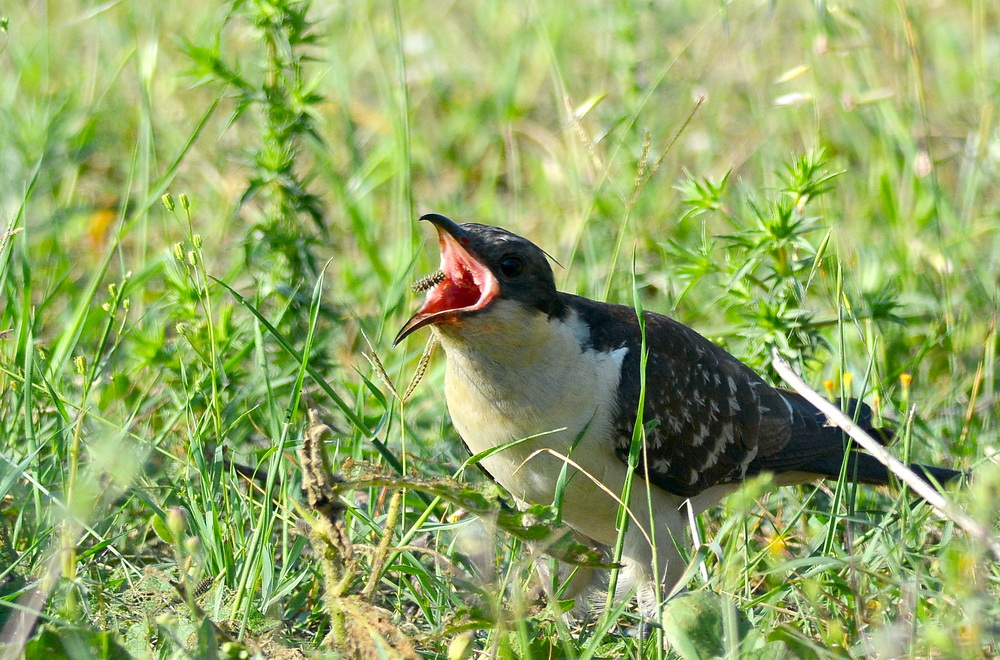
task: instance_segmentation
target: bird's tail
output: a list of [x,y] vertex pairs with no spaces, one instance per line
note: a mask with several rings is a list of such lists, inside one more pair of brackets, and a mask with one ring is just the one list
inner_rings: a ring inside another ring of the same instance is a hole
[[[851,449],[845,474],[848,479],[861,483],[876,485],[885,485],[890,483],[890,472],[886,466],[874,457],[857,449]],[[818,458],[802,466],[803,471],[835,479],[839,478],[844,461],[844,451],[839,451]],[[960,471],[948,468],[912,463],[908,466],[913,472],[933,486],[943,486],[949,481],[963,475]]]
[[[840,477],[846,454],[847,462],[845,475],[849,480],[874,485],[890,484],[890,472],[885,465],[850,442],[845,433],[828,421],[825,415],[797,393],[782,389],[781,394],[791,407],[794,419],[792,439],[779,455],[764,460],[776,464],[769,469],[791,470],[817,476],[836,479]],[[872,410],[862,402],[852,399],[841,403],[841,408],[856,420],[857,424],[870,435],[885,444],[894,438],[893,430],[874,426]],[[908,467],[931,485],[941,486],[964,473],[952,469],[913,463]]]

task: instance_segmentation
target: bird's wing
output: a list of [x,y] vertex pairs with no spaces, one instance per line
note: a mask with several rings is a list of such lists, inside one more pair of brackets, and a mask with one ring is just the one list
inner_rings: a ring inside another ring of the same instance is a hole
[[[677,495],[692,496],[712,486],[742,479],[750,463],[759,456],[774,454],[786,445],[791,435],[791,413],[782,398],[753,371],[694,331],[666,317],[648,313],[646,319],[647,357],[645,398],[643,419],[646,426],[647,466],[640,466],[639,474],[647,474],[653,483]],[[640,346],[628,353],[635,361],[635,369],[622,369],[621,411],[625,413],[628,400],[638,403]],[[633,411],[627,423],[634,425],[635,415]],[[627,455],[628,446],[623,444],[620,449]],[[623,428],[631,440],[632,432]]]
[[[838,477],[846,457],[849,478],[860,482],[883,484],[890,480],[886,468],[874,458],[848,446],[844,432],[829,422],[825,415],[797,393],[770,386],[750,368],[690,328],[662,315],[645,313],[647,357],[643,420],[646,440],[635,471],[663,490],[689,498],[715,485],[730,483],[761,472],[794,473],[802,480],[818,477]],[[628,349],[622,364],[613,441],[616,453],[623,461],[628,459],[641,392],[640,367],[642,337],[635,311],[623,306],[605,304],[574,297],[573,305],[586,319],[590,328],[592,349],[604,350]],[[891,432],[873,427],[871,408],[852,398],[841,405],[862,429],[883,440],[891,438]],[[915,465],[910,467],[943,483],[961,474],[955,470]],[[630,328],[623,340],[622,327]]]
[[[745,365],[691,329],[667,317],[646,312],[647,373],[644,399],[645,457],[641,457],[636,471],[658,486],[677,495],[692,496],[714,485],[742,479],[754,458],[779,452],[791,438],[793,411],[782,396]],[[642,337],[635,311],[628,307],[598,303],[573,296],[572,304],[591,327],[591,346],[598,350],[628,349],[622,364],[615,432],[616,452],[623,461],[628,456],[641,392],[640,363]],[[620,331],[624,327],[630,328],[624,338]]]

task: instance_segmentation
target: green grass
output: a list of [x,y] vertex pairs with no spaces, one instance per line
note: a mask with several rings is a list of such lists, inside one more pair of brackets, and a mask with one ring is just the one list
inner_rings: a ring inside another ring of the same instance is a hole
[[[310,405],[326,413],[331,466],[362,460],[409,473],[400,515],[383,531],[395,489],[369,485],[347,494],[346,528],[357,562],[349,594],[362,594],[422,656],[461,657],[461,646],[506,657],[674,657],[674,652],[625,636],[610,616],[579,629],[528,597],[536,555],[520,538],[498,530],[497,513],[474,516],[450,499],[432,499],[417,479],[455,475],[468,457],[446,415],[440,354],[408,400],[399,399],[417,368],[421,337],[391,350],[392,336],[417,303],[408,283],[433,270],[438,258],[429,231],[414,220],[423,212],[501,225],[531,238],[556,258],[559,288],[674,315],[761,370],[776,345],[821,392],[863,396],[901,428],[896,454],[975,471],[978,478],[953,496],[979,521],[995,529],[997,478],[990,460],[998,441],[998,294],[1000,290],[1000,13],[992,3],[821,2],[509,3],[360,2],[292,6],[284,0],[151,5],[127,0],[116,4],[18,3],[0,8],[0,483],[0,622],[39,609],[28,652],[112,656],[115,643],[141,657],[237,657],[242,649],[315,653],[331,627],[321,566],[308,541],[298,456]],[[726,631],[735,631],[737,610],[753,627],[737,657],[780,641],[797,657],[983,657],[997,653],[1000,575],[984,548],[898,491],[829,484],[789,489],[752,486],[696,522],[704,544],[690,589],[720,593]],[[483,478],[470,468],[460,478],[486,490]],[[450,483],[444,494],[480,495]]]

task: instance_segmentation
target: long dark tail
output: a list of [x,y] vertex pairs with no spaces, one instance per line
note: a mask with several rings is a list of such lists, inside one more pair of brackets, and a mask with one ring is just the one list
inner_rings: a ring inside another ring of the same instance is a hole
[[[871,455],[857,450],[852,450],[846,470],[846,476],[850,480],[873,485],[885,485],[890,483],[890,473],[887,467]],[[845,453],[841,450],[813,460],[800,467],[803,471],[834,479],[839,478]],[[942,467],[911,463],[908,467],[931,485],[942,486],[949,481],[963,475],[961,471]]]
[[[845,452],[850,451],[845,475],[850,480],[873,485],[890,484],[890,471],[880,461],[856,447],[852,447],[845,434],[827,420],[826,416],[798,394],[785,390],[779,391],[791,408],[793,416],[792,436],[788,444],[777,454],[758,458],[748,467],[748,473],[770,471],[780,473],[792,472],[828,478],[839,478],[844,462]],[[877,428],[873,424],[871,409],[863,403],[852,399],[842,406],[861,428],[883,443],[889,442],[894,436],[892,429]],[[931,485],[941,486],[963,474],[959,470],[911,463],[910,468]]]

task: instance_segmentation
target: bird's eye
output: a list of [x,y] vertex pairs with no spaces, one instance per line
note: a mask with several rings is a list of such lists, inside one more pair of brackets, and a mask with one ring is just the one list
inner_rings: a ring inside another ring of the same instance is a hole
[[512,255],[503,258],[499,264],[500,273],[505,277],[512,278],[519,276],[523,272],[524,262],[520,257]]

